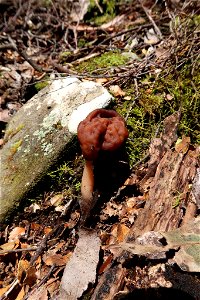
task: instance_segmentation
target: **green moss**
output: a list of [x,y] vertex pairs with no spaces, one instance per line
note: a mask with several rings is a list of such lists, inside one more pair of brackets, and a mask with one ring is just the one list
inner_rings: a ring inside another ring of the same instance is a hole
[[179,206],[181,201],[181,193],[179,192],[177,192],[177,194],[174,198],[174,200],[172,204],[172,207],[173,209]]
[[12,160],[14,155],[15,155],[15,154],[19,149],[22,144],[23,141],[21,140],[16,141],[14,144],[12,144],[10,148],[10,152],[8,157],[8,161]]
[[88,11],[87,15],[86,13],[85,19],[94,24],[98,26],[108,22],[116,16],[117,10],[117,5],[119,1],[113,0],[102,0],[98,1],[100,8],[101,6],[102,12],[100,12],[100,10],[98,6],[96,5],[96,1],[92,0],[90,0],[90,5]]
[[73,161],[68,161],[63,163],[59,166],[53,170],[48,173],[48,178],[50,176],[53,189],[62,190],[63,190],[68,197],[71,197],[76,194],[78,195],[80,192],[82,173],[82,166],[79,173],[79,165],[83,159],[79,158],[77,160]]
[[86,40],[82,38],[81,37],[78,41],[78,47],[81,48],[85,46],[86,44]]
[[6,142],[20,131],[24,128],[24,124],[20,124],[17,128],[13,129],[8,129],[6,132],[5,136],[5,140]]
[[48,87],[49,82],[45,80],[35,83],[35,85],[34,85],[37,91],[39,91],[46,87],[47,85]]
[[69,57],[71,56],[71,52],[69,51],[63,51],[65,52],[61,52],[59,56],[59,62],[62,63],[66,62]]
[[83,62],[76,67],[76,70],[79,72],[84,72],[82,71],[91,72],[97,69],[108,68],[113,66],[119,66],[124,64],[130,59],[124,56],[119,52],[113,51],[109,51],[111,52],[107,52],[97,57],[92,58],[86,62]]
[[46,7],[50,7],[52,4],[52,0],[42,0],[41,5],[42,3],[42,6]]
[[10,149],[11,153],[16,153],[21,145],[22,145],[22,140],[19,140],[13,144]]
[[112,16],[108,14],[105,14],[101,16],[97,16],[94,20],[93,18],[93,22],[95,23],[95,25],[99,26],[112,20],[113,18]]
[[198,71],[191,77],[192,64],[187,63],[179,70],[178,74],[174,73],[170,73],[166,76],[164,72],[158,77],[148,76],[144,78],[138,84],[139,95],[137,100],[134,102],[135,85],[131,84],[127,88],[123,88],[127,95],[131,95],[132,99],[128,101],[122,102],[117,104],[117,111],[126,118],[128,113],[127,125],[129,130],[129,138],[127,142],[127,149],[129,156],[131,166],[145,156],[149,147],[151,140],[155,135],[156,130],[164,119],[171,114],[181,109],[182,114],[178,129],[178,136],[181,137],[183,135],[190,136],[192,144],[200,144],[199,110],[200,103],[199,90],[200,75],[199,75]]

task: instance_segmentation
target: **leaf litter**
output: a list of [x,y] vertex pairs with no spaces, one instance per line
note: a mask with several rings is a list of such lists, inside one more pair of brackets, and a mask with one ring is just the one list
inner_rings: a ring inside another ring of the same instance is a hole
[[[49,195],[39,204],[30,205],[21,220],[13,223],[1,231],[0,270],[0,299],[54,299],[71,294],[72,299],[87,297],[94,299],[116,299],[138,290],[163,287],[170,288],[178,288],[179,292],[189,293],[194,299],[200,294],[199,281],[192,273],[199,272],[199,219],[198,215],[199,203],[199,146],[192,144],[190,136],[177,134],[181,116],[185,111],[178,107],[176,112],[163,120],[161,134],[152,138],[145,159],[132,168],[131,175],[115,195],[101,206],[100,210],[93,213],[98,215],[98,220],[90,231],[77,228],[81,211],[73,204],[61,216],[58,209],[67,196],[62,192]],[[66,54],[65,71],[67,75],[75,72],[79,76],[98,81],[112,89],[118,101],[131,101],[132,97],[127,94],[125,87],[133,76],[138,79],[134,81],[137,101],[140,90],[137,83],[144,74],[159,74],[162,68],[168,66],[167,72],[170,72],[169,59],[175,57],[177,71],[180,64],[188,63],[189,53],[192,57],[193,72],[197,63],[196,48],[198,44],[197,34],[194,29],[194,40],[184,32],[185,28],[172,12],[184,12],[180,2],[169,1],[165,9],[166,25],[150,8],[155,4],[151,0],[144,4],[148,9],[138,4],[128,18],[118,16],[98,27],[80,24],[83,14],[70,13],[63,4],[55,0],[55,6],[47,7],[45,12],[39,9],[36,2],[27,14],[25,23],[23,12],[27,4],[22,3],[17,15],[7,16],[7,23],[2,22],[5,32],[0,38],[6,50],[1,57],[1,64],[6,66],[1,70],[1,122],[3,129],[11,116],[30,98],[29,89],[35,83],[44,79],[52,73],[57,77],[56,63],[61,64],[62,60],[51,54],[52,40],[58,54],[68,49],[70,53]],[[108,45],[130,51],[133,60],[122,66],[102,69],[100,74],[95,71],[81,73],[71,67],[76,65],[76,61],[82,60],[106,49]],[[21,36],[18,29],[23,23],[27,31],[28,44],[22,45],[25,52],[20,51]],[[79,43],[83,31],[88,40],[88,47],[81,48]],[[40,18],[44,14],[48,15],[49,28],[44,22],[35,22],[34,18]],[[172,104],[176,96],[168,90],[165,95],[166,100]],[[62,16],[64,21],[63,25],[65,29],[60,41],[55,39],[61,34],[59,21]],[[67,29],[69,15],[76,17],[77,26],[71,23]],[[186,1],[186,13],[192,9],[192,1]],[[171,28],[172,35],[168,35],[166,28],[167,21]],[[186,274],[188,285],[195,287],[192,292],[184,282]],[[172,257],[168,258],[169,251],[174,251]],[[9,31],[12,39],[7,38]],[[152,81],[145,78],[150,85]],[[53,19],[56,10],[58,15]],[[138,27],[128,28],[133,25]],[[12,31],[12,26],[17,29]]]

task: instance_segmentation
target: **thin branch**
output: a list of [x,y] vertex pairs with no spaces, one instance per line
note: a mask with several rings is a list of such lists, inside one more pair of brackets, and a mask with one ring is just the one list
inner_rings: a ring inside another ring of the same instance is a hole
[[155,30],[155,31],[161,40],[163,38],[162,34],[160,30],[153,19],[149,13],[148,9],[143,5],[141,0],[139,0],[140,4],[149,20],[152,24]]
[[44,71],[40,66],[31,59],[28,56],[24,50],[20,50],[17,46],[13,39],[9,36],[8,37],[8,38],[10,42],[12,45],[13,49],[19,53],[19,55],[21,55],[35,70],[41,73],[45,72]]
[[30,248],[15,249],[6,250],[2,250],[0,251],[0,255],[6,254],[9,253],[15,253],[27,251],[34,251],[38,248],[36,247],[28,247]]

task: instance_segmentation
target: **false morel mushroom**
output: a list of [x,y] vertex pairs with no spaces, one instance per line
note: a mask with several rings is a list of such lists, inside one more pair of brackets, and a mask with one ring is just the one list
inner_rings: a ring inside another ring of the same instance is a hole
[[128,137],[128,131],[124,120],[118,113],[113,110],[100,109],[96,109],[89,114],[78,126],[78,138],[82,151],[83,156],[85,159],[85,164],[82,178],[81,189],[81,198],[80,205],[82,216],[81,216],[83,224],[88,216],[95,203],[93,198],[94,184],[94,174],[93,169],[95,160],[97,159],[100,151],[107,151],[111,152],[116,150],[122,146]]

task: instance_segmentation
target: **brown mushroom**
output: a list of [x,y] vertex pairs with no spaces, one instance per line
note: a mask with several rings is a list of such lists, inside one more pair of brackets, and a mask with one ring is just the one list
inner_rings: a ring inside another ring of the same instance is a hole
[[85,221],[94,205],[93,193],[94,187],[94,179],[93,164],[99,155],[99,151],[114,151],[123,145],[124,141],[128,138],[128,131],[126,127],[124,119],[116,112],[112,110],[100,109],[96,109],[89,114],[86,119],[81,122],[78,127],[78,137],[84,158],[86,159],[82,178],[81,189],[82,200],[80,201],[80,205],[82,213],[82,220]]

